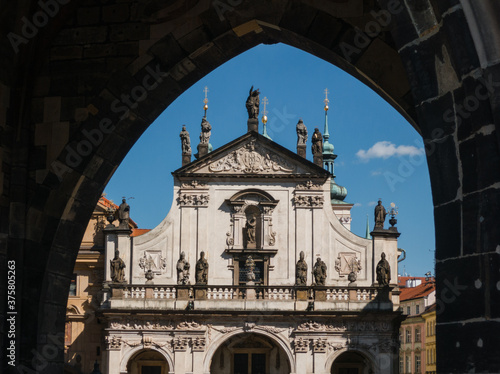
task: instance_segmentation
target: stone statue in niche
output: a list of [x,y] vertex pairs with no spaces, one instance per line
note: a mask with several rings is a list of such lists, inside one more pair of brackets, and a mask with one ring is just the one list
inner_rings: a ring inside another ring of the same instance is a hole
[[378,263],[376,267],[376,272],[378,284],[381,286],[389,286],[389,285],[391,278],[391,274],[390,265],[388,261],[386,260],[386,256],[384,252],[383,251],[381,255],[381,259]]
[[207,120],[205,116],[204,118],[203,116],[201,126],[200,140],[200,144],[209,144],[209,142],[211,134],[211,129],[212,129],[210,124]]
[[318,257],[313,269],[313,274],[315,282],[315,285],[320,286],[324,286],[327,275],[327,267],[324,261],[323,261]]
[[190,266],[189,262],[185,259],[185,251],[181,252],[180,257],[177,263],[176,270],[177,268],[177,284],[180,285],[188,285],[190,284],[189,277],[190,273],[189,272]]
[[315,128],[315,130],[312,136],[312,148],[311,148],[313,156],[322,155],[323,149],[323,138],[321,133],[318,128]]
[[127,203],[125,198],[123,198],[118,210],[119,227],[124,228],[128,228],[129,221],[130,217],[130,207]]
[[255,262],[250,254],[248,256],[245,262],[245,266],[248,270],[247,271],[247,285],[252,285],[255,280],[256,279],[254,271],[255,269]]
[[208,282],[208,269],[209,267],[208,262],[205,258],[205,252],[202,251],[200,254],[200,259],[197,261],[196,266],[196,271],[195,276],[197,285],[206,285]]
[[115,256],[113,260],[110,260],[111,276],[111,280],[115,283],[124,283],[125,281],[125,273],[124,269],[126,266],[124,262],[119,256],[119,251],[115,249]]
[[299,120],[296,126],[297,140],[297,145],[306,145],[308,137],[308,132],[306,127],[301,118]]
[[249,119],[258,119],[259,111],[260,100],[259,93],[260,95],[259,89],[255,90],[253,90],[253,86],[252,86],[249,91],[249,95],[246,102],[246,106],[248,113]]
[[255,248],[256,246],[256,237],[257,221],[257,217],[256,213],[251,213],[247,215],[247,221],[245,226],[247,247],[250,247]]
[[375,208],[374,212],[375,218],[375,228],[383,228],[385,220],[387,213],[385,209],[382,204],[382,203],[381,199],[380,201],[379,199],[378,204]]
[[296,285],[299,286],[305,286],[307,281],[307,264],[304,259],[304,255],[305,256],[303,251],[301,251],[300,254],[300,258],[296,265]]
[[182,130],[180,133],[181,142],[182,152],[184,154],[191,154],[190,136],[187,130],[185,125],[182,126]]

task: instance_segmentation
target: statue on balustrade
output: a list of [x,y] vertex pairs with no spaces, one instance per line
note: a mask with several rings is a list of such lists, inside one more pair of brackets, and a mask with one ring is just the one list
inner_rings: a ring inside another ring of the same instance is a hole
[[126,266],[124,262],[119,256],[119,251],[115,249],[115,256],[113,260],[110,260],[111,276],[111,280],[115,283],[124,283],[125,281],[125,273],[124,269]]
[[299,286],[305,286],[307,281],[307,264],[304,259],[304,253],[302,250],[300,253],[300,258],[296,265],[296,285]]
[[378,284],[381,286],[389,286],[389,285],[391,278],[391,271],[389,262],[386,260],[386,256],[384,252],[383,251],[381,255],[381,259],[378,263],[376,267],[376,272]]
[[205,258],[205,252],[202,251],[200,254],[200,259],[197,261],[196,266],[196,271],[195,276],[197,285],[206,285],[208,282],[208,269],[209,267],[208,262]]
[[126,199],[124,198],[123,198],[118,210],[119,227],[124,228],[128,228],[130,216],[130,206],[126,203]]
[[315,282],[315,285],[320,286],[324,286],[327,275],[327,267],[325,263],[318,257],[313,269],[313,274]]
[[190,266],[189,262],[185,259],[185,251],[181,252],[180,257],[177,263],[176,270],[177,268],[177,284],[180,285],[188,285],[190,284],[189,277],[190,273],[189,272]]
[[182,130],[180,133],[181,142],[182,152],[184,154],[191,154],[190,136],[188,131],[186,129],[185,125],[182,126]]

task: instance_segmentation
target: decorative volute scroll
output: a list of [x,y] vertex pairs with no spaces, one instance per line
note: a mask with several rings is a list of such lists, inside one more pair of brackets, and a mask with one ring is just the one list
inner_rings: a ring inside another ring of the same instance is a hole
[[231,210],[231,214],[229,231],[226,234],[226,244],[229,250],[236,249],[251,249],[260,250],[275,246],[277,238],[277,233],[273,231],[272,216],[273,212],[279,201],[274,199],[270,194],[264,191],[256,189],[249,189],[238,192],[229,199],[225,201]]
[[288,173],[295,172],[295,166],[291,164],[284,158],[275,153],[270,152],[252,139],[251,141],[241,148],[229,153],[221,159],[215,162],[208,167],[211,172],[255,174],[265,174]]

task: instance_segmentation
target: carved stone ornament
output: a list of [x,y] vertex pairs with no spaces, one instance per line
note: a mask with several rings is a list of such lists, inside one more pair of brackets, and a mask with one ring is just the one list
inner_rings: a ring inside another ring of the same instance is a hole
[[174,351],[186,351],[188,347],[189,343],[189,338],[185,337],[178,337],[174,339],[173,343],[173,347]]
[[344,344],[328,342],[328,347],[329,351],[335,351],[343,349],[346,347]]
[[270,233],[269,244],[269,246],[274,246],[276,242],[276,231],[275,233],[274,231]]
[[112,349],[121,349],[122,340],[121,337],[114,335],[110,336],[106,336],[105,339],[107,349],[111,350]]
[[181,188],[184,189],[204,189],[208,188],[207,184],[198,182],[197,180],[193,180],[191,181],[182,183]]
[[195,207],[202,206],[208,206],[209,201],[211,197],[207,194],[195,194],[179,193],[178,201],[179,205],[184,207],[191,206]]
[[341,277],[351,274],[351,273],[358,274],[362,268],[361,260],[357,258],[356,253],[340,252],[335,262],[335,269],[339,274],[340,278]]
[[126,319],[128,320],[117,322],[119,321],[114,321],[110,323],[110,328],[116,330],[174,330],[174,327],[170,321],[144,321],[133,319]]
[[321,338],[319,338],[313,341],[313,351],[316,353],[326,353],[327,349],[327,339]]
[[324,203],[324,199],[323,195],[295,195],[293,199],[293,201],[296,207],[322,207]]
[[231,233],[229,230],[226,234],[226,244],[228,247],[232,247],[234,244],[234,238],[233,238]]
[[193,321],[183,321],[185,322],[178,323],[176,327],[177,330],[200,330],[204,328],[204,326]]
[[203,337],[197,337],[192,339],[192,347],[193,351],[196,351],[201,352],[205,350],[206,346],[206,339]]
[[282,157],[263,148],[252,140],[243,147],[230,153],[221,159],[215,162],[209,166],[209,170],[213,172],[226,172],[252,174],[267,174],[281,172],[289,173],[294,171],[294,166],[290,164]]
[[308,351],[309,347],[309,340],[307,339],[300,338],[294,340],[294,348],[296,353],[305,353]]
[[296,189],[301,190],[320,190],[322,187],[322,185],[314,183],[313,181],[309,180],[305,182],[296,186]]
[[163,257],[160,251],[151,251],[146,250],[143,255],[139,260],[139,267],[144,270],[145,274],[149,269],[154,273],[159,274],[165,271],[166,267],[166,258]]
[[390,325],[388,322],[368,321],[354,321],[342,320],[340,321],[332,321],[325,323],[321,323],[310,321],[305,322],[297,326],[297,331],[304,332],[321,332],[325,331],[332,332],[342,332],[349,331],[354,332],[358,331],[361,332],[365,331],[376,332],[385,332],[390,330]]

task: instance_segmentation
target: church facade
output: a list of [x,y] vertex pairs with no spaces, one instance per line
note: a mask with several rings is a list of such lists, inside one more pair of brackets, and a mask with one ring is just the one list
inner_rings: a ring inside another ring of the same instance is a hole
[[105,342],[101,372],[111,374],[131,374],[328,373],[398,373],[398,333],[401,320],[397,282],[398,232],[395,227],[383,228],[386,212],[383,206],[377,213],[380,218],[369,239],[355,235],[349,230],[351,205],[343,202],[346,190],[335,183],[333,171],[333,148],[328,150],[328,129],[313,141],[314,163],[305,158],[307,131],[298,125],[297,154],[258,133],[258,95],[251,92],[247,104],[249,108],[248,132],[214,151],[209,143],[211,126],[204,117],[197,160],[192,162],[189,135],[185,129],[181,132],[183,166],[174,172],[174,200],[170,212],[156,228],[139,236],[131,236],[128,220],[128,205],[120,206],[119,225],[111,223],[104,229],[105,235],[103,296],[99,317],[106,326],[103,330]]

